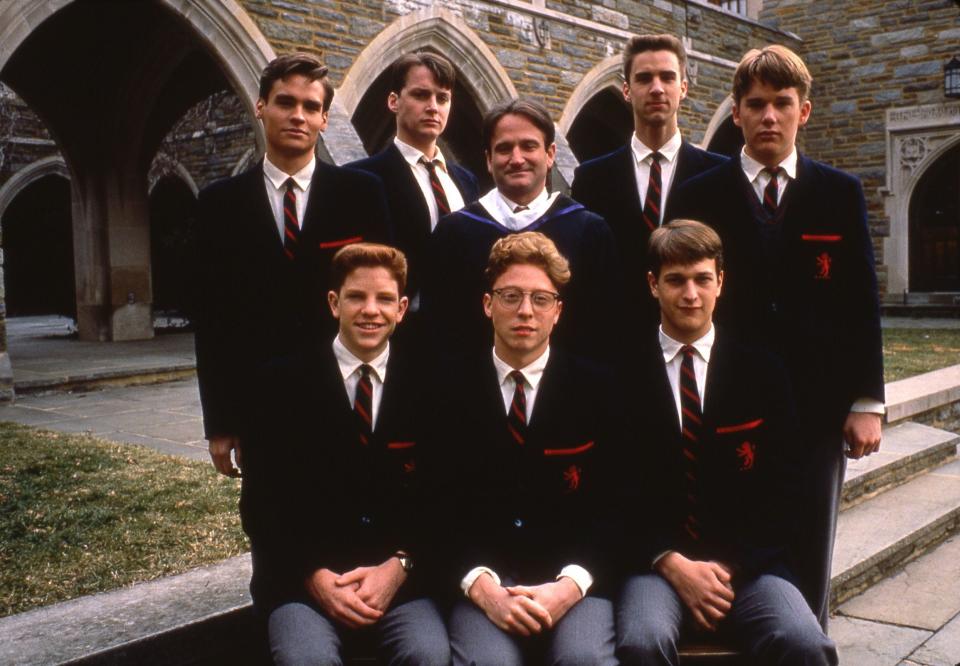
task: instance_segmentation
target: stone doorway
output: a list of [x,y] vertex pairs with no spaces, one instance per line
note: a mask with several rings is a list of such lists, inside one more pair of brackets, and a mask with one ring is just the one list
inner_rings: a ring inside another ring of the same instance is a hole
[[928,292],[960,292],[960,145],[956,145],[940,157],[924,171],[911,196],[909,213],[910,281],[911,291]]
[[576,158],[581,162],[606,154],[623,146],[629,139],[634,128],[631,107],[624,99],[621,89],[610,86],[603,89],[593,96],[580,110],[567,133],[567,140]]

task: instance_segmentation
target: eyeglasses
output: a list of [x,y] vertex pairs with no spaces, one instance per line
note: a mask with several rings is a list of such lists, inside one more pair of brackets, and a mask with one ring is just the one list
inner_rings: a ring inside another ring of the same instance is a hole
[[503,288],[501,289],[494,289],[493,292],[501,306],[508,309],[518,309],[520,308],[525,296],[530,296],[531,305],[534,310],[540,312],[545,312],[550,310],[557,304],[561,296],[557,293],[542,291],[525,291],[515,288]]

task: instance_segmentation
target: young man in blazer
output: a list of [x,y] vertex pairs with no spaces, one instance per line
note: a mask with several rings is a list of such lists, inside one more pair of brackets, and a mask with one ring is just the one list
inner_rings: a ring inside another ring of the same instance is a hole
[[485,292],[484,269],[493,243],[511,233],[536,230],[551,239],[570,263],[573,276],[565,294],[565,316],[558,326],[554,341],[575,353],[593,357],[604,356],[610,349],[595,323],[610,315],[614,291],[619,286],[615,241],[604,220],[564,194],[547,190],[547,180],[556,152],[554,123],[543,104],[528,100],[511,100],[492,109],[483,120],[482,137],[488,168],[497,186],[473,203],[441,220],[430,243],[422,304],[436,348],[449,352],[484,349],[489,343],[490,323],[475,306]]
[[[395,116],[396,134],[391,145],[375,155],[348,165],[377,175],[384,185],[395,236],[395,245],[407,255],[410,266],[411,315],[417,311],[421,278],[421,264],[428,240],[441,217],[475,201],[478,196],[477,178],[467,169],[446,159],[437,143],[448,122],[456,76],[456,70],[446,58],[430,52],[416,52],[404,55],[391,66],[390,79],[391,83],[386,105]],[[412,324],[408,320],[405,330]]]
[[715,228],[723,240],[730,272],[717,320],[773,352],[784,362],[794,388],[801,420],[806,466],[803,522],[798,531],[803,565],[801,588],[825,627],[827,621],[831,556],[846,456],[857,459],[880,448],[884,392],[880,323],[875,266],[863,192],[859,179],[799,154],[795,144],[797,132],[809,120],[811,75],[800,58],[784,46],[774,45],[746,53],[735,73],[733,119],[742,129],[746,142],[740,157],[690,180],[676,191],[674,214],[701,219]]
[[608,569],[599,528],[608,513],[600,495],[608,488],[605,460],[615,444],[615,411],[604,396],[613,382],[607,374],[551,345],[551,334],[565,306],[561,295],[570,279],[569,264],[546,235],[528,232],[500,238],[492,247],[486,271],[489,286],[483,297],[483,311],[493,324],[493,348],[467,360],[448,376],[442,409],[446,432],[455,432],[444,447],[451,459],[448,479],[455,512],[449,523],[456,526],[456,573],[449,582],[463,591],[453,606],[449,627],[454,664],[522,664],[531,651],[546,651],[548,663],[613,664],[613,606],[602,590]]
[[244,449],[244,479],[241,507],[244,527],[251,539],[254,571],[251,586],[255,606],[267,620],[271,650],[277,663],[342,663],[341,646],[358,640],[377,645],[377,655],[384,663],[447,664],[450,658],[448,638],[437,606],[425,596],[429,592],[422,575],[433,569],[420,520],[421,437],[419,368],[390,348],[390,338],[407,310],[405,257],[397,248],[360,242],[341,249],[333,259],[329,306],[339,330],[334,340],[326,339],[315,353],[278,360],[263,371],[259,384],[267,389],[250,401],[249,410],[261,414]]
[[267,145],[265,157],[243,174],[210,185],[199,195],[196,255],[198,291],[196,322],[197,367],[206,436],[215,468],[226,475],[240,474],[230,453],[236,452],[237,460],[246,418],[241,407],[246,375],[262,363],[303,344],[320,330],[333,330],[333,324],[318,305],[326,291],[330,260],[339,247],[352,242],[390,240],[382,184],[368,174],[331,166],[315,159],[315,148],[320,132],[324,130],[334,90],[326,78],[327,68],[308,53],[280,56],[267,65],[262,74],[256,112],[263,125]]
[[703,223],[677,219],[651,233],[648,282],[662,312],[660,330],[642,338],[635,352],[639,362],[633,376],[643,379],[628,386],[629,403],[644,406],[634,431],[643,440],[622,448],[625,454],[618,467],[628,475],[625,498],[619,507],[625,517],[623,552],[626,577],[617,604],[617,656],[623,664],[678,664],[677,642],[692,622],[701,631],[718,631],[744,652],[750,664],[837,664],[837,653],[795,585],[787,535],[795,525],[796,460],[801,456],[793,439],[792,401],[783,369],[773,357],[741,345],[712,323],[712,313],[724,284],[722,247],[718,235]]
[[[650,233],[669,218],[664,217],[672,189],[689,178],[725,161],[726,157],[702,150],[682,139],[678,126],[678,115],[681,101],[687,96],[688,82],[686,74],[687,55],[682,41],[670,34],[646,34],[632,37],[625,46],[623,54],[623,95],[633,110],[634,132],[627,144],[612,153],[585,162],[576,169],[571,193],[573,198],[605,219],[613,232],[622,256],[635,258],[640,264],[630,267],[631,273],[646,275],[645,251]],[[648,327],[655,326],[659,313],[656,302],[646,293],[630,294],[639,303],[632,311],[633,323]]]

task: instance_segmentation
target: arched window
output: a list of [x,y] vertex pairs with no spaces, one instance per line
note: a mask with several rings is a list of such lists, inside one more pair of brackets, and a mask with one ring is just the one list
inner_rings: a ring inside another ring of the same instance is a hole
[[580,110],[566,135],[572,151],[577,158],[581,162],[606,154],[622,146],[628,141],[633,129],[633,120],[630,106],[624,99],[621,91],[613,87],[607,87],[595,94]]

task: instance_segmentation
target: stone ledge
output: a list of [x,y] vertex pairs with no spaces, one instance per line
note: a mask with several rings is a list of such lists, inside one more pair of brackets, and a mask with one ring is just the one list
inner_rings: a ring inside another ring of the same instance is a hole
[[960,401],[960,364],[948,367],[886,384],[887,423],[896,423],[949,404]]
[[15,381],[14,388],[17,394],[26,394],[53,391],[87,390],[112,386],[128,386],[176,381],[196,376],[196,364],[191,362],[160,366],[155,368],[143,368],[96,371],[89,373]]

